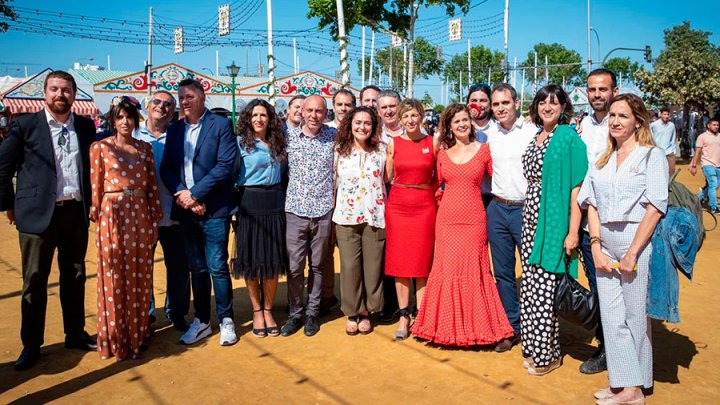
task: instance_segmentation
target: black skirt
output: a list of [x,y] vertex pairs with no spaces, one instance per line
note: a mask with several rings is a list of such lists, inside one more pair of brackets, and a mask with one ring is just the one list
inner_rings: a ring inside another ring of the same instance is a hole
[[286,244],[285,194],[281,184],[267,186],[253,186],[241,187],[238,193],[239,209],[237,214],[236,231],[236,251],[233,262],[233,274],[236,279],[243,278],[247,280],[264,280],[287,274],[289,265]]

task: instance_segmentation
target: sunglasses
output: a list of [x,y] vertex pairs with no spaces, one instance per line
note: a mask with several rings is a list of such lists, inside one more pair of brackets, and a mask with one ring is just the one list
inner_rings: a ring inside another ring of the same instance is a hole
[[173,105],[173,103],[171,102],[155,98],[151,100],[151,103],[156,106],[162,104],[162,107],[166,108],[174,106]]
[[69,143],[69,132],[67,128],[63,126],[58,139],[58,146],[63,147],[67,144]]

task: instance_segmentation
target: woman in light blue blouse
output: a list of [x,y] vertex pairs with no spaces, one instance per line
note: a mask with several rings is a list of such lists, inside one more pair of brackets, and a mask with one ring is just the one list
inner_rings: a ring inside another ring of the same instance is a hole
[[237,124],[237,132],[241,161],[240,173],[236,183],[239,197],[236,230],[237,255],[233,267],[234,277],[245,279],[253,311],[253,335],[260,338],[268,336],[278,336],[280,332],[272,314],[272,306],[280,275],[285,275],[288,270],[288,259],[285,240],[286,220],[284,209],[285,201],[285,192],[282,186],[282,176],[287,166],[286,140],[283,134],[281,121],[270,104],[264,100],[254,99],[241,111]]
[[583,208],[587,208],[590,239],[595,266],[608,368],[609,386],[594,393],[598,404],[644,404],[645,398],[642,390],[653,386],[651,331],[646,311],[649,264],[652,248],[650,239],[657,224],[666,211],[668,195],[668,164],[663,151],[654,146],[649,125],[649,115],[641,99],[633,94],[623,94],[611,99],[609,110],[609,148],[590,169],[581,189],[578,201]]

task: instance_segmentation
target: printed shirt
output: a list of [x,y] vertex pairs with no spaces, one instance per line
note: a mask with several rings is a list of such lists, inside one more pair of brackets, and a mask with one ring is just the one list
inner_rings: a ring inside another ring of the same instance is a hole
[[336,130],[323,125],[316,136],[309,136],[303,133],[302,127],[289,129],[287,142],[289,179],[285,208],[286,212],[305,217],[315,218],[323,216],[333,208],[333,179],[334,149],[336,134]]
[[[160,169],[166,141],[167,131],[156,137],[148,130],[144,122],[139,124],[138,129],[133,132],[133,138],[143,141],[151,145],[153,153],[156,172],[156,178],[160,180]],[[170,215],[174,198],[172,194],[167,188],[162,181],[158,181],[159,190],[159,199],[163,215],[162,219],[158,225],[162,227],[178,224],[178,222],[171,220]]]
[[524,176],[523,171],[522,157],[528,145],[534,138],[537,132],[537,127],[531,122],[526,122],[523,117],[519,117],[511,129],[506,131],[498,122],[487,132],[492,159],[492,195],[511,201],[524,201],[527,188],[527,181]]
[[385,199],[384,172],[386,157],[386,148],[381,143],[379,151],[367,152],[353,149],[348,156],[340,156],[336,154],[336,162],[335,166],[337,183],[337,193],[335,209],[332,220],[338,225],[352,225],[365,223],[377,228],[385,228]]
[[702,148],[702,154],[701,158],[702,166],[707,166],[720,167],[720,133],[713,134],[707,130],[696,139],[696,148]]
[[238,142],[241,160],[240,172],[236,184],[239,186],[275,185],[281,182],[282,170],[282,165],[277,160],[273,159],[266,144],[258,140],[251,152]]

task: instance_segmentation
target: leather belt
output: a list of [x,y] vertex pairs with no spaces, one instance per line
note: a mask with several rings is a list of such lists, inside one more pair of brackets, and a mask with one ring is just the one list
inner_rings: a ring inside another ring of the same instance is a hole
[[520,207],[524,206],[524,200],[519,201],[507,200],[500,197],[494,196],[493,195],[493,200],[494,200],[504,205],[513,206],[520,206]]

